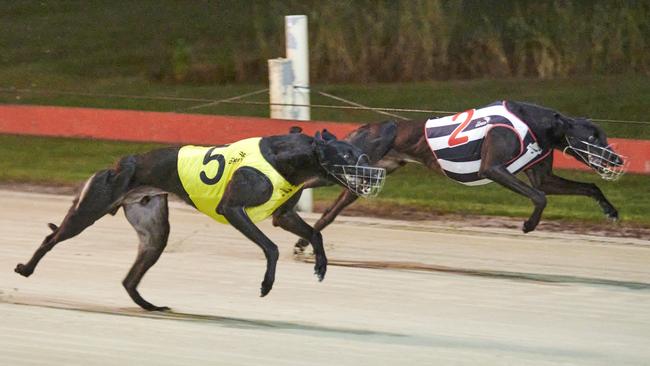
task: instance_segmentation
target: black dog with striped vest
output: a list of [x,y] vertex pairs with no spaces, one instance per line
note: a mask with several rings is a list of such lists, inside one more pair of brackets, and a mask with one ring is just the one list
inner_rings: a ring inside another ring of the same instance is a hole
[[[607,217],[612,220],[618,220],[618,212],[595,184],[571,181],[553,174],[553,149],[561,150],[593,169],[606,180],[616,180],[625,172],[626,160],[612,149],[603,130],[588,119],[567,117],[554,110],[528,103],[512,101],[499,101],[482,108],[473,109],[450,116],[426,120],[394,121],[366,124],[349,134],[345,139],[365,151],[374,165],[385,168],[388,175],[410,162],[415,162],[446,175],[457,182],[468,185],[476,185],[495,182],[514,192],[530,199],[535,207],[531,215],[523,224],[523,231],[526,233],[536,229],[547,202],[546,195],[584,195],[596,200]],[[314,225],[314,230],[321,230],[331,223],[342,210],[356,200],[356,196],[344,190],[337,199]],[[328,183],[322,180],[314,180],[307,183],[304,188],[317,187]],[[303,239],[296,243],[296,252],[301,252],[307,243]],[[516,174],[523,171],[527,175],[530,184],[519,179]]]

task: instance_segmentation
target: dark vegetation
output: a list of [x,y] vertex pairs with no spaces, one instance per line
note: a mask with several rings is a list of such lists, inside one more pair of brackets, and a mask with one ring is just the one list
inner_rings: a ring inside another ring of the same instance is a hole
[[46,67],[53,73],[89,77],[146,74],[150,80],[183,83],[248,82],[258,83],[267,81],[266,60],[284,54],[284,14],[308,14],[310,25],[311,75],[315,82],[385,82],[507,77],[548,78],[587,75],[647,74],[650,70],[650,2],[635,0],[592,1],[588,0],[524,0],[510,1],[488,0],[367,0],[326,2],[313,0],[261,1],[218,0],[214,1],[133,1],[117,0],[108,2],[48,1],[3,2],[0,6],[2,56],[0,62],[1,67]]

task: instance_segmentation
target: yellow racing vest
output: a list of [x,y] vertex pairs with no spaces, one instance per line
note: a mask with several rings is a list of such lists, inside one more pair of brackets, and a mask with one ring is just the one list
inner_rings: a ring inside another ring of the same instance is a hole
[[294,186],[278,173],[275,169],[262,155],[259,145],[261,137],[242,140],[227,146],[221,147],[184,146],[179,150],[177,168],[182,185],[197,209],[219,222],[227,224],[227,219],[216,211],[228,184],[237,170],[242,167],[253,167],[268,177],[273,186],[273,193],[269,200],[258,206],[248,207],[244,210],[254,223],[266,219],[279,207],[295,194],[303,185]]

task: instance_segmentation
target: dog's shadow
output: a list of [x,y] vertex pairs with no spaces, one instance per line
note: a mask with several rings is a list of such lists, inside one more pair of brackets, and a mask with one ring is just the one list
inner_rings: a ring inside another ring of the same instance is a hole
[[[464,268],[414,262],[346,260],[328,259],[328,265],[354,268],[407,271],[412,271],[436,273],[440,273],[496,279],[500,280],[521,281],[544,284],[565,285],[574,284],[592,286],[604,286],[621,288],[629,290],[641,290],[646,291],[650,290],[650,283],[601,278],[586,277],[571,275],[539,273],[532,273],[509,271],[480,269]],[[314,263],[314,257],[304,254],[298,254],[293,256],[296,261],[308,263]]]
[[21,294],[16,292],[0,294],[0,303],[57,310],[82,312],[87,313],[159,320],[191,322],[231,328],[305,334],[312,334],[322,336],[345,337],[361,337],[384,338],[405,337],[403,334],[362,329],[339,327],[280,320],[253,319],[223,316],[211,314],[198,314],[171,310],[161,311],[145,311],[138,307],[115,307],[72,301]]
[[326,326],[321,325],[297,322],[275,320],[257,319],[251,319],[235,317],[229,317],[216,315],[179,312],[172,310],[163,311],[145,312],[137,308],[125,308],[124,311],[135,316],[145,316],[149,318],[184,321],[199,322],[233,328],[299,332],[308,332],[351,335],[358,336],[387,336],[396,337],[405,336],[397,333],[383,332],[361,329]]

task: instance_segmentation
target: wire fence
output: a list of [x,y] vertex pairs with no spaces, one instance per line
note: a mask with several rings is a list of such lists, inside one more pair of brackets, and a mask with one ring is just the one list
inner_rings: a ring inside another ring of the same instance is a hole
[[[310,104],[272,103],[268,102],[243,100],[247,98],[268,92],[268,88],[260,89],[255,91],[221,99],[198,98],[188,97],[135,95],[128,94],[98,93],[58,90],[46,90],[19,88],[0,88],[0,93],[11,94],[34,94],[80,96],[84,97],[144,100],[190,102],[201,103],[194,106],[178,109],[179,112],[190,111],[222,104],[230,104],[264,106],[268,107],[273,106],[307,107],[314,108],[346,110],[368,111],[405,120],[410,119],[397,113],[413,113],[433,115],[448,115],[457,113],[460,111],[452,111],[433,109],[374,107],[368,106],[312,88],[311,91],[321,96],[341,102],[348,105],[316,104]],[[650,121],[597,118],[591,118],[591,121],[623,124],[650,125]]]

